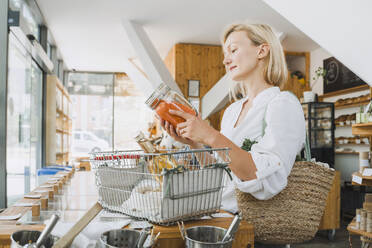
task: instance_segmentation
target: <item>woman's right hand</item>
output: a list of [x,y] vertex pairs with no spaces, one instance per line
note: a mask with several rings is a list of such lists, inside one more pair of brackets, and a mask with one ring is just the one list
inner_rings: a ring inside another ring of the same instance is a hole
[[196,147],[197,145],[198,144],[189,139],[183,138],[179,135],[177,133],[175,128],[168,122],[160,118],[159,117],[160,123],[162,127],[172,138],[178,142],[189,145],[192,147]]

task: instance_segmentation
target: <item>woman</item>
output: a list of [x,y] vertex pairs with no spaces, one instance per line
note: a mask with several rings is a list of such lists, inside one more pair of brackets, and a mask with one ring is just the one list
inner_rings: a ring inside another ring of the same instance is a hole
[[[274,196],[287,186],[287,178],[295,161],[296,156],[302,148],[305,140],[305,122],[302,107],[295,96],[287,92],[281,92],[278,86],[286,81],[287,75],[287,69],[282,46],[270,27],[262,24],[241,24],[231,25],[223,35],[224,65],[232,80],[236,82],[236,86],[231,93],[235,100],[239,94],[244,97],[232,103],[225,111],[221,125],[221,132],[217,131],[200,118],[180,111],[170,111],[171,114],[179,116],[187,120],[174,127],[167,122],[161,121],[163,127],[175,140],[189,145],[194,149],[201,148],[205,145],[215,148],[229,147],[231,160],[229,167],[233,173],[233,181],[228,181],[223,193],[221,208],[235,213],[238,209],[234,192],[235,186],[242,191],[251,194],[258,199],[265,200]],[[241,148],[245,139],[259,142],[253,145],[249,153]]]

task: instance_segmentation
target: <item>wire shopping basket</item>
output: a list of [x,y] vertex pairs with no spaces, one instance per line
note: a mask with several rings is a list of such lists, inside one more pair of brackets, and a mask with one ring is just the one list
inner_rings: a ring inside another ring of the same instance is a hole
[[207,149],[179,151],[172,150],[152,154],[135,151],[98,152],[90,154],[90,161],[95,174],[100,203],[104,208],[155,223],[167,225],[177,221],[190,219],[207,214],[213,213],[220,209],[223,185],[225,175],[224,171],[230,172],[227,167],[230,161],[227,147],[217,149]]

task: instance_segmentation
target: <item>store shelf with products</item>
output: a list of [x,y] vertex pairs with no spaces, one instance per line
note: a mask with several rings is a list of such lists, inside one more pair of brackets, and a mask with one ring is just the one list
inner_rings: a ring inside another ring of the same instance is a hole
[[368,94],[359,94],[359,95],[354,97],[340,98],[335,101],[335,108],[338,109],[348,108],[362,106],[368,104],[371,99],[370,93],[366,93]]
[[[358,172],[350,173],[350,170],[355,171],[359,169],[359,153],[363,151],[369,151],[371,146],[371,139],[367,136],[372,134],[372,123],[368,124],[356,124],[356,113],[359,112],[359,106],[367,105],[370,101],[371,97],[371,88],[367,85],[349,90],[345,90],[340,94],[335,94],[323,97],[321,98],[330,101],[335,101],[335,106],[336,118],[334,123],[336,128],[336,136],[335,140],[336,146],[335,155],[336,153],[336,169],[340,169],[343,174],[343,181],[351,181],[351,184],[355,186],[372,186],[372,177],[367,177]],[[364,236],[372,238],[372,233],[369,233],[356,229],[355,220],[354,220],[348,225],[347,229],[350,234]],[[346,201],[356,201],[346,195],[344,197]],[[355,178],[359,178],[358,183],[355,182]],[[343,211],[349,211],[346,207]],[[344,157],[349,156],[347,159]]]
[[72,122],[70,115],[70,109],[71,101],[66,89],[63,86],[56,75],[48,75],[47,80],[47,88],[46,129],[46,165],[52,165],[56,164],[67,165],[69,161],[70,145],[70,141]]
[[336,148],[335,153],[337,155],[357,155],[361,151],[367,149],[370,143],[370,139],[365,140],[359,131],[358,133],[351,132],[352,127],[356,124],[356,113],[360,110],[357,108],[368,104],[371,98],[371,91],[369,85],[364,85],[356,87],[336,92],[329,93],[319,97],[320,99],[333,102],[335,103],[335,120],[334,124],[335,128],[335,144]]
[[326,162],[332,167],[334,167],[334,108],[333,103],[319,102],[312,102],[308,103],[302,103],[306,121],[306,127],[308,134],[312,156],[316,158],[319,161]]
[[335,124],[337,127],[341,127],[346,126],[344,127],[350,126],[356,123],[356,113],[352,113],[354,114],[347,114],[341,115],[336,118],[335,119]]
[[364,231],[361,230],[356,228],[356,222],[355,218],[354,218],[351,223],[347,226],[347,229],[350,235],[357,235],[365,237],[372,238],[372,233]]
[[327,93],[319,96],[319,100],[322,101],[326,98],[329,98],[337,96],[344,95],[356,92],[360,92],[361,91],[370,89],[368,84],[364,84],[364,85],[357,86],[352,88],[340,90],[332,92]]
[[336,105],[335,104],[335,109],[342,109],[346,108],[357,107],[367,105],[370,101],[370,99],[369,99],[367,100],[366,100],[358,102],[348,104]]
[[353,151],[337,151],[336,149],[335,154],[342,155],[357,155],[360,153]]
[[367,143],[361,143],[359,144],[355,143],[348,143],[344,144],[337,144],[337,146],[344,146],[348,145],[355,146],[369,146],[369,144]]
[[[364,229],[367,227],[361,228],[362,222],[361,217],[363,216],[359,216],[359,222],[357,226],[356,217],[351,221],[347,227],[347,229],[350,235],[358,235],[369,238],[372,238],[372,232],[368,232]],[[358,172],[354,172],[352,175],[353,178],[352,185],[359,186],[372,186],[372,176],[369,176],[371,174],[367,172],[368,176],[364,174],[364,170],[362,175],[362,173]],[[363,210],[367,211],[371,210],[370,206],[370,202],[368,202],[367,197],[369,196],[365,195],[364,200],[363,206]]]
[[348,137],[340,136],[336,138],[335,139],[335,145],[337,146],[358,145],[356,146],[363,145],[370,145],[369,138],[357,135],[352,136],[354,137]]
[[345,127],[350,127],[354,124],[349,124],[345,125],[335,124],[335,127],[341,128],[343,127],[347,128]]

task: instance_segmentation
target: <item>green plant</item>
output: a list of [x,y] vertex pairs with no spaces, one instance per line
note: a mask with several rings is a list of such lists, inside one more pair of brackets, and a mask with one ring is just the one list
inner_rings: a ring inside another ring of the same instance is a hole
[[321,77],[325,79],[323,80],[327,80],[324,78],[327,73],[326,69],[323,69],[325,68],[319,66],[314,72],[315,72],[315,76],[312,78],[313,82],[311,85],[312,89],[313,88],[319,79]]
[[258,142],[254,140],[252,141],[249,139],[245,139],[242,146],[241,147],[242,149],[247,151],[251,151],[251,148],[253,144],[258,143]]

